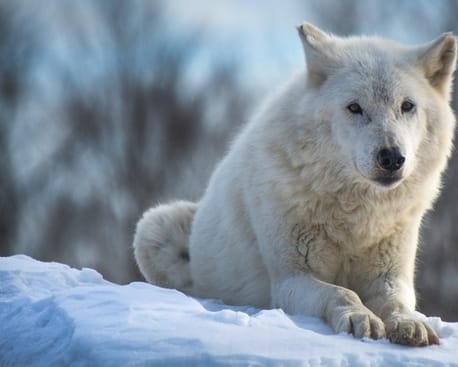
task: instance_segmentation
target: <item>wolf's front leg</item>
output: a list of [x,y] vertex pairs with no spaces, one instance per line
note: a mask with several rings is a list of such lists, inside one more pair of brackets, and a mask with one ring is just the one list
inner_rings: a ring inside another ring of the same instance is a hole
[[308,274],[294,276],[274,285],[272,290],[273,304],[276,307],[280,307],[288,313],[293,314],[302,314],[320,317],[329,323],[336,332],[348,332],[359,338],[368,337],[375,339],[381,338],[385,336],[384,322],[365,306],[363,304],[357,294],[351,290],[321,281]]
[[387,338],[394,343],[413,346],[421,346],[435,344],[439,344],[439,338],[432,328],[414,314],[416,300],[414,288],[414,268],[419,222],[415,225],[409,226],[398,231],[395,235],[380,242],[377,246],[373,247],[360,264],[359,272],[354,275],[354,283],[352,288],[359,294],[364,304],[384,321]]
[[400,279],[394,279],[388,274],[382,277],[379,277],[372,282],[372,290],[378,290],[377,294],[372,293],[365,302],[368,307],[384,321],[387,338],[393,343],[414,346],[424,346],[434,344],[439,344],[439,338],[433,329],[425,322],[419,319],[414,313],[414,307],[410,300],[414,292],[413,288]]

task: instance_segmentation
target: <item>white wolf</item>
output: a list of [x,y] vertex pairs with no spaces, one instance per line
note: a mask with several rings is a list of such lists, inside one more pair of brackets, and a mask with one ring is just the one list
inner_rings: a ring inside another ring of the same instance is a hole
[[413,345],[437,344],[439,340],[433,329],[415,315],[414,267],[420,225],[424,214],[430,208],[439,191],[441,173],[444,169],[451,151],[455,119],[449,104],[457,47],[456,38],[448,32],[425,46],[410,47],[375,37],[336,38],[306,23],[297,28],[305,49],[307,68],[269,101],[241,133],[213,174],[205,194],[199,203],[178,202],[149,209],[138,223],[134,244],[136,260],[146,279],[153,283],[182,290],[197,297],[218,298],[229,304],[248,304],[262,308],[279,307],[291,314],[302,314],[322,317],[337,332],[352,332],[356,337],[387,338],[394,343]]

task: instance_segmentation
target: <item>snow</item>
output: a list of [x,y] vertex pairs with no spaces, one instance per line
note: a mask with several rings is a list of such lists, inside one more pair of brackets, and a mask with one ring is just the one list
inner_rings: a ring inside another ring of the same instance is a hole
[[347,334],[335,335],[328,326],[318,319],[304,316],[289,316],[279,309],[261,310],[250,307],[227,306],[218,301],[194,299],[174,290],[160,288],[143,282],[119,285],[108,282],[95,270],[87,269],[78,270],[59,263],[44,263],[22,255],[0,259],[0,366],[111,366],[298,366],[458,366],[458,323],[446,323],[437,318],[428,318],[441,338],[441,345],[421,348],[411,348],[391,344],[386,340],[358,340]]

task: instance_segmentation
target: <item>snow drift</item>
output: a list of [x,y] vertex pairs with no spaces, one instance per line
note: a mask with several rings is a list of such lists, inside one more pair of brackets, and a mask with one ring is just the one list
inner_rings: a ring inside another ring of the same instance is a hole
[[334,335],[328,326],[318,319],[301,316],[290,316],[279,310],[261,310],[249,307],[227,306],[217,301],[194,299],[174,290],[164,289],[140,282],[122,286],[105,281],[100,274],[90,269],[76,270],[62,264],[40,262],[25,256],[20,255],[0,259],[0,366],[111,366],[358,366],[458,366],[458,323],[446,323],[437,318],[429,319],[441,338],[441,345],[421,348],[413,348],[390,344],[387,340],[357,340],[346,334]]

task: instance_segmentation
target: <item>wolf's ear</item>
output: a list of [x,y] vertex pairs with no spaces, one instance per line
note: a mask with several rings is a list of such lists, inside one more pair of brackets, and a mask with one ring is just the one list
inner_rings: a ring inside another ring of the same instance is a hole
[[449,98],[453,77],[453,72],[455,71],[457,54],[457,38],[451,33],[444,33],[442,36],[428,44],[420,48],[418,55],[420,63],[424,71],[426,77],[432,86],[441,93],[444,97]]
[[309,23],[303,23],[297,27],[298,32],[304,48],[308,74],[308,83],[311,85],[316,87],[320,85],[326,80],[327,76],[334,66],[335,63],[332,56],[333,43],[333,38],[329,35],[316,27]]

